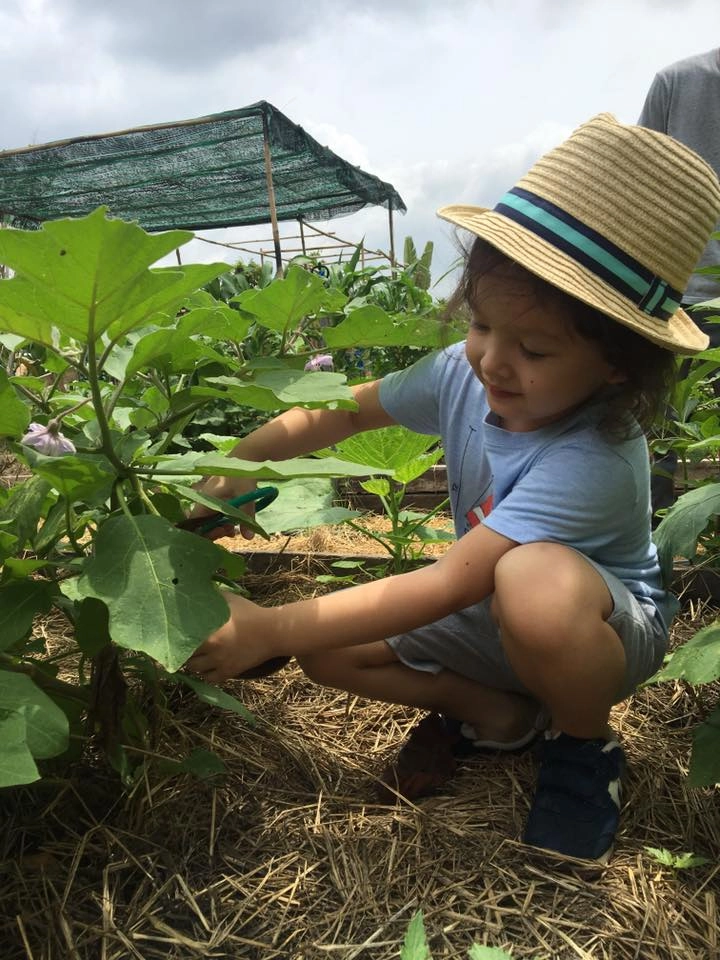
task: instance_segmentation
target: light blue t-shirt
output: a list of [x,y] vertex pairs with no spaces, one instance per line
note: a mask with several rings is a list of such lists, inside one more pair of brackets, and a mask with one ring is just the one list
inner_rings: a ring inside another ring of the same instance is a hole
[[550,541],[573,547],[617,576],[635,596],[652,599],[667,626],[677,608],[675,599],[663,589],[656,549],[650,534],[650,465],[646,441],[642,435],[618,442],[608,441],[596,427],[603,408],[589,404],[561,420],[532,432],[510,432],[499,426],[487,403],[485,391],[466,359],[463,342],[425,357],[410,368],[384,377],[380,387],[380,404],[395,421],[419,433],[439,434],[443,442],[451,507],[458,538],[480,523],[519,543]]

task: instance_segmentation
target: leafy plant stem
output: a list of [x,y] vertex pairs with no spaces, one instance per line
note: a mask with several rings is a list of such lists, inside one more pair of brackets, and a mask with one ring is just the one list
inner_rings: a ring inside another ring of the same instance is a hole
[[94,300],[89,311],[87,353],[88,375],[93,405],[102,440],[102,451],[115,468],[120,476],[125,476],[128,472],[125,466],[116,454],[112,441],[108,419],[103,402],[99,378],[101,366],[98,362],[94,329],[95,313],[95,305]]
[[182,411],[175,413],[168,417],[160,421],[154,426],[147,428],[147,433],[151,438],[164,431],[168,430],[174,425],[182,421],[187,417],[191,417],[206,405],[201,402],[184,408]]
[[39,688],[48,693],[54,693],[68,699],[87,705],[88,701],[87,691],[75,684],[63,681],[49,675],[33,663],[19,662],[6,654],[0,654],[0,666],[7,671],[27,675]]
[[45,412],[48,410],[48,405],[46,401],[28,388],[21,384],[16,383],[15,385],[17,390],[33,404],[35,404]]
[[65,498],[65,511],[66,532],[72,546],[77,556],[83,556],[83,548],[75,537],[71,503],[69,499]]
[[109,418],[112,414],[118,401],[122,395],[126,382],[124,379],[118,383],[113,391],[107,404],[106,413]]
[[58,426],[65,417],[79,409],[91,401],[92,397],[87,397],[82,400],[57,414],[53,419],[54,423],[58,425]]
[[384,541],[381,537],[366,529],[361,525],[351,520],[347,520],[347,525],[356,530],[362,534],[369,537],[379,543],[390,555],[392,558],[394,555],[394,549]]

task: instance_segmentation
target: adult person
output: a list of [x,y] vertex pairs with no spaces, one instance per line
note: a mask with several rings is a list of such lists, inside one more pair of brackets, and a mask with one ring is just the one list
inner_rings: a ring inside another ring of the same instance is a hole
[[[704,158],[720,178],[720,47],[680,60],[665,67],[656,74],[649,89],[638,121],[639,125],[671,136],[688,146]],[[720,277],[696,272],[691,277],[681,304],[692,313],[693,319],[709,337],[711,348],[720,345],[720,323],[712,320],[720,315],[720,309],[695,307],[699,303],[720,297]],[[674,476],[677,466],[677,453],[671,451],[655,458],[652,482],[652,497],[653,513],[674,503]],[[695,268],[720,265],[720,239],[711,237]],[[713,382],[715,396],[720,397],[720,377]],[[689,361],[680,368],[684,376],[689,368]],[[714,230],[720,231],[720,221]]]

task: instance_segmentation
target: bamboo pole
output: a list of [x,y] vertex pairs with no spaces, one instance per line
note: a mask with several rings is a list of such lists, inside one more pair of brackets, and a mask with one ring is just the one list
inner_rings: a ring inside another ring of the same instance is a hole
[[262,119],[263,131],[263,145],[266,179],[273,238],[276,266],[276,275],[282,277],[283,273],[282,254],[281,250],[273,181],[272,174],[272,165],[269,140],[269,132],[266,113],[263,109]]
[[304,223],[302,215],[298,220],[300,231],[300,235],[302,250],[303,255],[306,255],[306,247],[304,229]]
[[392,269],[394,270],[396,263],[395,258],[394,235],[393,212],[393,206],[392,199],[390,196],[388,203],[388,217],[389,227],[390,249],[390,264]]

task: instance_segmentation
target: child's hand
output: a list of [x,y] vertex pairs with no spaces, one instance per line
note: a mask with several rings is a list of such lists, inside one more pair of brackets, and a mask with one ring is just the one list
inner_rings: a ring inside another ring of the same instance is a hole
[[[207,478],[195,485],[195,489],[219,499],[228,501],[235,497],[254,491],[258,483],[252,478],[234,478],[218,476]],[[213,541],[223,537],[231,537],[235,535],[237,528],[242,536],[249,541],[254,538],[254,532],[251,528],[243,526],[241,522],[235,521],[214,528],[202,535]],[[189,519],[212,515],[212,510],[196,504],[188,515]],[[255,515],[255,505],[252,501],[243,507],[243,511],[253,520]]]
[[208,637],[187,662],[186,668],[198,674],[206,681],[217,683],[239,676],[277,655],[277,651],[270,648],[267,639],[270,632],[268,628],[272,610],[263,608],[236,594],[226,592],[225,597],[230,608],[230,618],[224,625]]

